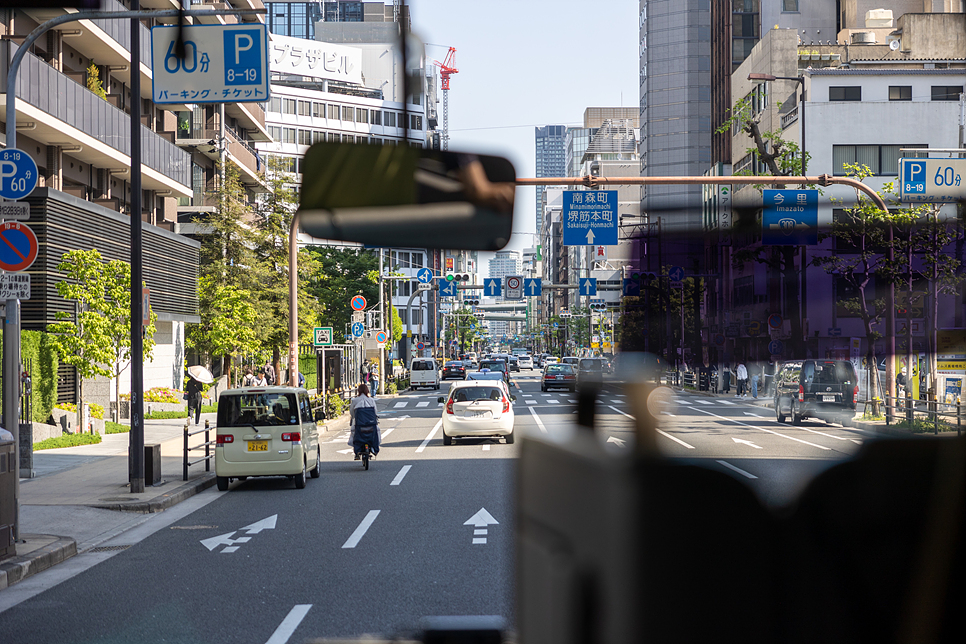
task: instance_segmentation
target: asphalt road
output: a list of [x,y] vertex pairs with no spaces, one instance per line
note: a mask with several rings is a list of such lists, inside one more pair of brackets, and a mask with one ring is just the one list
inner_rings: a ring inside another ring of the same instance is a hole
[[[253,479],[233,483],[228,492],[208,491],[101,546],[115,549],[87,553],[2,592],[0,630],[6,642],[302,642],[316,637],[402,636],[416,631],[421,617],[432,615],[500,615],[513,625],[513,480],[518,446],[491,439],[460,439],[452,446],[441,445],[439,396],[450,386],[444,382],[442,391],[418,391],[379,402],[384,447],[367,472],[352,457],[345,433],[324,435],[322,476],[298,491],[286,479]],[[660,449],[671,457],[699,461],[743,480],[771,505],[788,503],[812,475],[855,452],[866,437],[863,431],[806,421],[799,427],[776,423],[773,412],[743,399],[716,399],[678,393],[662,415]],[[566,391],[541,392],[537,371],[514,374],[516,432],[553,434],[573,423],[576,396]],[[628,449],[633,441],[633,420],[618,385],[607,385],[598,403],[599,438],[616,451]]]

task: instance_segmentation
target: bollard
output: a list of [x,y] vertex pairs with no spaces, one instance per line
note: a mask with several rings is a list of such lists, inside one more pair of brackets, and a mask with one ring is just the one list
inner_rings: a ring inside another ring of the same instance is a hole
[[912,391],[906,391],[906,419],[911,429],[913,422],[913,406]]
[[206,472],[210,472],[210,438],[209,434],[210,428],[210,420],[205,419],[205,456]]
[[957,399],[956,407],[957,427],[957,436],[961,436],[961,400]]
[[188,481],[188,459],[189,447],[188,443],[189,435],[189,426],[187,420],[183,428],[184,441],[184,446],[183,469],[183,481]]

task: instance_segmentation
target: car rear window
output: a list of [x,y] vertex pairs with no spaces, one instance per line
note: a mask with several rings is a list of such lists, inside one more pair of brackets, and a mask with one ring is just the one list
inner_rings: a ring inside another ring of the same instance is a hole
[[455,361],[451,361],[447,363],[446,364],[447,367],[461,367],[463,366],[463,362]]
[[501,360],[497,361],[485,361],[480,364],[480,369],[486,368],[491,370],[495,370],[504,371],[506,367],[506,363]]
[[288,393],[264,393],[224,394],[219,397],[217,427],[235,427],[277,425],[299,425],[298,411],[294,394]]
[[572,365],[566,364],[555,364],[557,363],[548,365],[546,369],[547,373],[556,374],[562,373],[567,374],[573,373]]
[[598,359],[584,359],[579,362],[579,369],[585,371],[602,371],[603,367],[602,365],[602,361]]
[[469,380],[496,380],[503,381],[503,371],[487,371],[485,372],[469,372],[467,375]]
[[503,401],[503,392],[497,387],[475,387],[461,387],[456,389],[452,394],[452,398],[453,402],[467,402],[477,400]]
[[412,365],[412,370],[434,370],[435,367],[432,361],[414,361]]

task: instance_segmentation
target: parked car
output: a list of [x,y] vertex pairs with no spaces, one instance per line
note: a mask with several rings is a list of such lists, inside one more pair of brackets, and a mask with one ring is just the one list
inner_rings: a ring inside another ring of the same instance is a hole
[[499,372],[503,374],[503,378],[506,383],[509,383],[510,379],[509,374],[509,369],[507,363],[501,359],[487,359],[480,362],[479,371],[483,371],[485,370],[493,372]]
[[464,361],[457,361],[453,360],[445,363],[442,373],[442,379],[455,378],[465,379],[467,369]]
[[560,364],[552,363],[545,366],[541,379],[541,391],[546,392],[552,387],[560,387],[568,389],[571,391],[576,391],[576,372],[574,366],[569,364]]
[[276,386],[272,387],[252,387],[227,390],[220,395],[218,402],[215,459],[216,482],[219,490],[226,491],[232,479],[243,479],[256,476],[286,476],[294,481],[295,487],[300,489],[306,486],[306,472],[313,478],[320,477],[320,451],[316,421],[306,389]]
[[518,361],[520,369],[525,369],[532,370],[534,367],[534,365],[532,357],[528,355],[519,356]]
[[410,369],[410,386],[414,390],[420,387],[424,387],[436,389],[440,388],[439,370],[436,361],[430,358],[414,359]]
[[453,384],[448,396],[438,398],[439,403],[444,403],[442,414],[443,445],[451,445],[455,437],[483,437],[490,436],[503,437],[508,445],[514,443],[514,412],[512,403],[515,399],[510,393],[507,384],[501,380],[471,380]]
[[827,422],[838,422],[847,426],[851,426],[855,414],[858,395],[858,380],[852,362],[845,360],[807,360],[782,363],[776,378],[775,408],[777,422],[785,422],[786,416],[791,416],[792,423],[798,425],[805,418],[818,418]]

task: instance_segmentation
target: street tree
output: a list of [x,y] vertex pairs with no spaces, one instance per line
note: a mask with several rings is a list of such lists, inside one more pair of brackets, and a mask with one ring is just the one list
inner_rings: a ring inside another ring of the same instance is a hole
[[[81,428],[84,399],[83,380],[100,376],[113,378],[115,382],[115,400],[120,401],[120,375],[131,362],[131,272],[129,263],[118,260],[104,261],[99,251],[93,249],[88,251],[78,250],[65,252],[57,269],[66,277],[56,284],[58,294],[66,300],[75,302],[75,313],[60,311],[55,315],[58,321],[48,326],[48,332],[52,334],[54,346],[63,362],[75,367],[80,383],[76,425]],[[142,360],[150,359],[155,342],[153,337],[157,315],[151,311],[149,324],[144,334]]]
[[251,350],[257,345],[257,316],[252,298],[248,292],[229,284],[221,284],[211,275],[199,277],[198,288],[201,323],[189,326],[186,335],[186,344],[203,354],[218,356],[231,356],[242,351]]
[[321,309],[320,316],[327,326],[331,326],[335,329],[345,329],[351,322],[352,310],[350,306],[351,298],[360,293],[371,303],[378,302],[378,254],[368,249],[340,248],[313,246],[305,250],[319,266],[307,284],[308,293],[320,303]]

